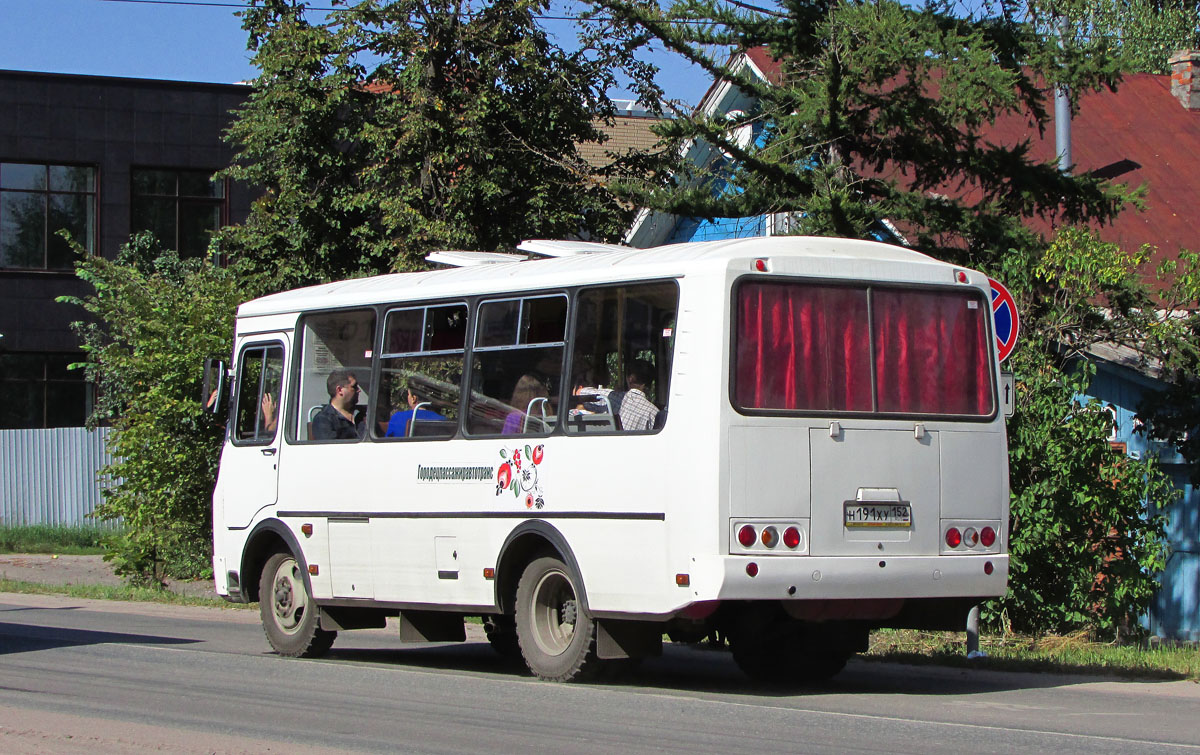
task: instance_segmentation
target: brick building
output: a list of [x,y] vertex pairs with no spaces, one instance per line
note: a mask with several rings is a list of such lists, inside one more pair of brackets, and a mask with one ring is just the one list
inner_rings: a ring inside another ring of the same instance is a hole
[[64,228],[88,252],[112,258],[133,231],[150,230],[186,256],[204,255],[211,230],[246,218],[251,198],[247,188],[212,176],[230,163],[234,151],[220,139],[234,109],[249,95],[249,86],[6,71],[0,71],[0,429],[82,426],[88,412],[91,394],[80,371],[66,371],[66,365],[81,358],[77,341],[68,324],[80,316],[78,308],[55,302],[57,296],[86,294],[86,287],[74,276],[72,251],[55,233]]

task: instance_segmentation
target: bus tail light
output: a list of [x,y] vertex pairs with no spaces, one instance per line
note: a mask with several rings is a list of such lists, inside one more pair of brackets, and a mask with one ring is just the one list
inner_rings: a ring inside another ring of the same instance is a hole
[[972,547],[978,544],[980,537],[978,531],[972,527],[968,527],[963,532],[963,541],[968,547]]
[[984,570],[985,574],[990,576],[994,571],[994,567],[992,561],[987,561],[984,565]]
[[996,532],[992,527],[988,526],[983,528],[980,534],[980,541],[984,547],[990,547],[996,542]]
[[756,562],[749,562],[746,566],[746,572],[748,576],[752,577],[756,577],[759,572],[759,568]]
[[793,526],[786,529],[783,535],[783,541],[786,547],[793,549],[797,548],[800,543],[800,534],[798,528]]
[[744,547],[748,548],[754,545],[757,539],[757,533],[752,525],[746,524],[739,529],[738,536],[739,543]]
[[946,531],[945,538],[946,545],[952,548],[957,548],[962,542],[962,533],[955,527],[951,527]]

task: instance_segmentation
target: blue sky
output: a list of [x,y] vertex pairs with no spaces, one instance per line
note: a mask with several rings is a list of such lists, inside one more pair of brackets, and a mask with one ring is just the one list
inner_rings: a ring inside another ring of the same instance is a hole
[[[228,83],[252,79],[256,73],[246,49],[246,36],[230,4],[236,0],[181,0],[179,5],[105,0],[0,0],[0,69]],[[694,106],[710,84],[704,73],[664,56],[656,58],[667,94]]]

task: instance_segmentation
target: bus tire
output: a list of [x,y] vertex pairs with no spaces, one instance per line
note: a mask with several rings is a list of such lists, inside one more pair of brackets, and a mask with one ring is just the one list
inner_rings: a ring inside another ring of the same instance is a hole
[[543,556],[532,561],[525,569],[518,583],[515,611],[516,632],[521,654],[530,671],[540,678],[551,681],[568,681],[589,676],[599,670],[600,662],[596,655],[596,624],[579,601],[578,577],[557,557]]
[[338,633],[319,628],[319,612],[309,593],[297,559],[290,552],[277,552],[268,559],[261,574],[259,602],[261,620],[269,643],[280,655],[290,657],[319,657],[329,650]]
[[836,643],[835,639],[798,621],[777,616],[765,621],[751,614],[730,638],[732,654],[737,665],[753,681],[766,684],[789,686],[826,682],[843,670],[848,660],[853,654]]

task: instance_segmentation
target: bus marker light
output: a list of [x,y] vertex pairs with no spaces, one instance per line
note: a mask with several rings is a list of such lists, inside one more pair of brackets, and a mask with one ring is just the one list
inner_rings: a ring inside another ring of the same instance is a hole
[[677,586],[686,587],[690,586],[690,575],[685,573],[679,573],[675,575],[675,582]]
[[310,523],[306,523],[301,525],[301,532],[307,537],[311,537],[313,530],[313,525]]
[[746,567],[746,572],[751,578],[756,577],[759,572],[759,566],[754,562],[749,562]]
[[955,278],[958,283],[968,283],[968,277],[966,272],[958,269],[955,273]]
[[984,565],[984,571],[986,575],[991,575],[994,571],[994,567],[991,561],[987,561]]
[[800,545],[800,534],[798,528],[793,526],[786,529],[783,535],[783,543],[789,548],[795,549]]
[[319,576],[319,566],[315,564],[308,564],[308,570],[309,574],[313,576]]
[[485,567],[483,570],[483,577],[487,580],[491,580],[495,578],[495,569],[492,567]]
[[948,546],[952,548],[956,548],[962,543],[962,536],[959,530],[955,527],[951,527],[946,532],[945,537],[945,541]]
[[746,524],[739,529],[738,536],[739,543],[744,547],[748,548],[754,545],[757,539],[757,533],[752,525]]
[[984,547],[991,547],[995,542],[996,538],[996,534],[994,529],[990,527],[984,527],[980,534],[980,541]]
[[759,258],[755,261],[754,266],[756,271],[761,272],[768,272],[768,267],[766,259]]
[[763,545],[769,548],[773,548],[777,545],[779,538],[777,529],[773,526],[768,526],[762,531],[761,538]]

